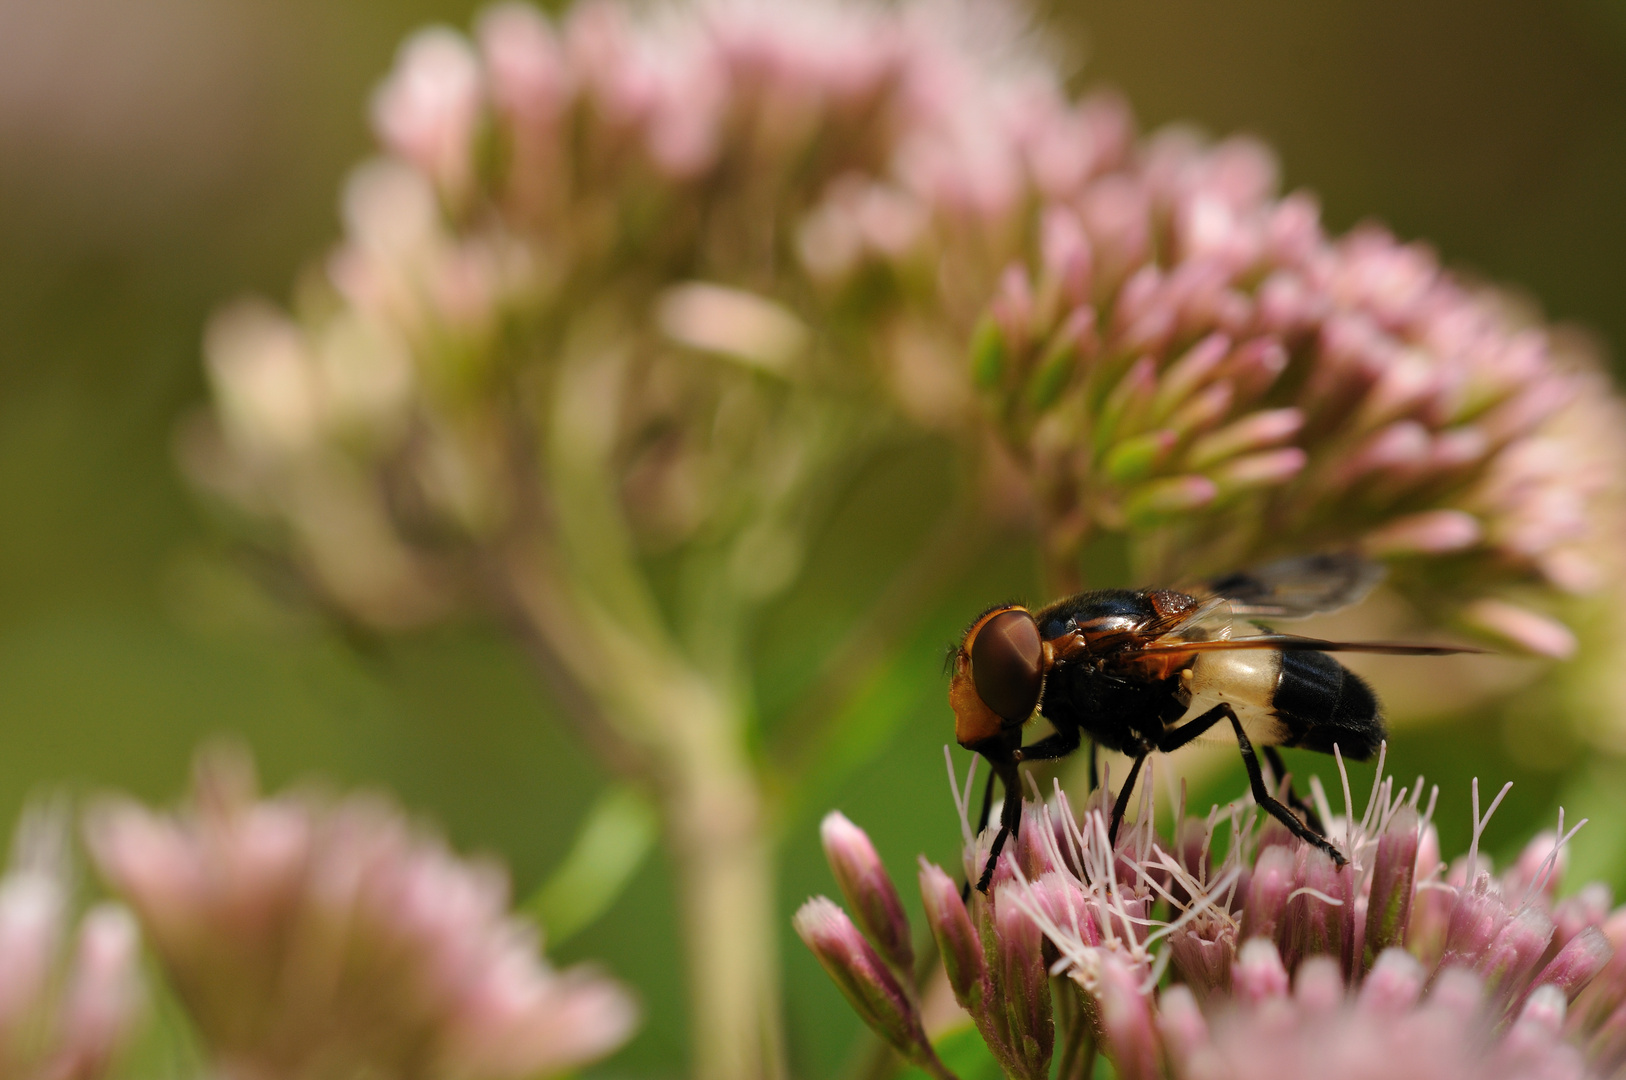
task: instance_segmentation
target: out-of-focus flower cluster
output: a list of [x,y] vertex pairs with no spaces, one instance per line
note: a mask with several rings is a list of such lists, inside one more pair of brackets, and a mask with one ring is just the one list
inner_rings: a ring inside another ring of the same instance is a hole
[[[1130,531],[1143,580],[1223,571],[1260,557],[1349,544],[1402,564],[1407,592],[1461,601],[1476,589],[1534,580],[1575,594],[1595,590],[1617,571],[1610,537],[1618,524],[1623,464],[1622,412],[1603,373],[1576,344],[1552,333],[1505,295],[1443,272],[1432,252],[1368,225],[1340,239],[1326,236],[1308,195],[1276,196],[1276,165],[1266,148],[1239,138],[1208,147],[1182,131],[1125,144],[1050,199],[1037,220],[1037,251],[1007,268],[972,340],[972,373],[1002,440],[1035,483],[1052,545],[1074,560],[1079,539],[1103,528]],[[1563,651],[1573,646],[1530,613],[1497,600],[1467,609],[1466,621],[1537,651]]]
[[551,971],[539,956],[536,929],[507,914],[507,883],[498,867],[460,860],[381,800],[354,796],[332,803],[307,794],[258,799],[251,767],[244,758],[220,752],[200,758],[191,806],[177,815],[156,813],[129,802],[108,802],[92,814],[87,833],[102,876],[133,906],[169,981],[192,1019],[212,1069],[239,1080],[337,1080],[359,1076],[516,1079],[562,1073],[607,1054],[626,1040],[636,1021],[636,1008],[623,989],[589,970]]
[[[1381,769],[1365,814],[1340,816],[1334,818],[1318,785],[1313,789],[1331,838],[1350,858],[1341,868],[1270,820],[1256,832],[1253,808],[1234,803],[1201,819],[1178,814],[1172,843],[1154,833],[1149,779],[1140,801],[1140,820],[1109,846],[1103,798],[1077,818],[1060,790],[1049,804],[1028,803],[1018,842],[1000,857],[989,891],[968,896],[944,870],[922,860],[918,884],[948,985],[1008,1077],[1049,1078],[1054,1055],[1063,1077],[1087,1076],[1095,1053],[1107,1054],[1120,1077],[1239,1078],[1522,1077],[1610,1076],[1626,1069],[1626,916],[1600,883],[1559,899],[1566,835],[1539,835],[1499,877],[1478,850],[1479,835],[1502,796],[1481,816],[1474,786],[1474,841],[1467,855],[1445,865],[1431,820],[1436,790],[1420,810],[1420,786],[1397,790]],[[807,902],[796,927],[867,1023],[914,1062],[935,1062],[910,974],[909,929],[898,895],[865,834],[837,813],[824,826],[825,850],[853,916],[822,897]],[[993,831],[974,837],[966,823],[963,872],[974,881],[988,853]]]
[[1541,652],[1570,649],[1568,635],[1506,597],[1463,608],[1490,588],[1523,584],[1586,592],[1609,575],[1622,461],[1622,415],[1601,371],[1506,296],[1443,272],[1433,254],[1372,227],[1330,238],[1309,195],[1280,196],[1271,152],[1246,138],[1210,145],[1178,129],[1138,139],[1126,106],[1109,95],[1071,101],[1014,14],[996,5],[706,1],[636,16],[617,2],[583,2],[556,25],[525,5],[493,8],[470,41],[439,28],[411,38],[373,104],[375,127],[389,158],[360,169],[345,194],[346,240],[288,317],[258,305],[223,314],[208,338],[217,427],[191,443],[196,475],[286,524],[316,579],[341,604],[371,622],[412,622],[441,612],[467,574],[449,542],[547,522],[548,498],[570,479],[530,456],[596,457],[641,545],[730,537],[734,583],[746,597],[776,592],[800,567],[803,519],[824,475],[874,434],[878,405],[995,453],[985,467],[1003,493],[1024,488],[1060,585],[1077,576],[1081,544],[1098,531],[1126,533],[1146,581],[1229,569],[1273,555],[1355,543],[1417,571],[1406,582],[1477,626]]
[[126,1048],[143,1014],[146,997],[140,970],[140,938],[134,918],[117,903],[101,903],[89,909],[75,922],[65,806],[45,804],[26,811],[18,825],[11,863],[0,881],[0,1075],[9,1080],[93,1080],[108,1075],[120,1051]]

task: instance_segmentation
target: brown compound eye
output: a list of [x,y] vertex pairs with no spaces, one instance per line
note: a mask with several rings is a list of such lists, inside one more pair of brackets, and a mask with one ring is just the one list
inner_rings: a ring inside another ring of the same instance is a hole
[[1025,722],[1038,704],[1043,681],[1041,640],[1036,623],[1027,610],[1011,609],[989,618],[978,630],[971,649],[972,674],[977,694],[988,708],[1008,723],[1017,724]]

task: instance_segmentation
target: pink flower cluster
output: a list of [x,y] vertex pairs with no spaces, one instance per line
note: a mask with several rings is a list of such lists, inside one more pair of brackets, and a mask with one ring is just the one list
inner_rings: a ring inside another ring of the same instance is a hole
[[[1301,1077],[1310,1069],[1334,1079],[1613,1075],[1626,1061],[1626,908],[1613,912],[1608,888],[1591,884],[1567,899],[1556,896],[1568,834],[1539,836],[1499,878],[1478,851],[1478,837],[1501,795],[1481,817],[1475,788],[1475,839],[1467,856],[1444,865],[1428,807],[1386,778],[1376,783],[1364,816],[1334,815],[1317,785],[1320,813],[1349,861],[1341,868],[1272,821],[1255,833],[1253,811],[1236,803],[1201,820],[1180,815],[1172,844],[1154,834],[1149,781],[1137,823],[1109,847],[1102,800],[1077,819],[1060,791],[1050,804],[1029,803],[1016,850],[1002,855],[988,893],[964,895],[950,876],[922,859],[919,886],[948,985],[1008,1077],[1046,1078],[1059,1051],[1061,1076],[1088,1075],[1088,1061],[1105,1052],[1121,1077],[1203,1079]],[[870,1025],[916,1062],[937,1064],[907,972],[909,929],[894,889],[864,833],[835,813],[825,823],[826,851],[854,917],[820,897],[798,914],[797,928]],[[964,871],[975,879],[993,834],[971,837],[968,823]],[[1226,855],[1215,864],[1217,825],[1230,826]]]
[[140,968],[140,939],[134,918],[117,903],[100,903],[74,923],[65,808],[46,805],[26,809],[19,824],[11,864],[0,879],[0,1075],[10,1080],[94,1080],[109,1075],[145,1013],[146,995]]
[[[1056,585],[1073,584],[1085,540],[1101,532],[1127,535],[1139,579],[1163,582],[1326,546],[1359,545],[1399,564],[1409,595],[1534,652],[1565,653],[1574,639],[1542,611],[1544,588],[1585,593],[1612,576],[1625,450],[1621,409],[1598,367],[1505,295],[1446,273],[1432,253],[1372,227],[1329,237],[1308,194],[1280,196],[1271,152],[1247,138],[1209,144],[1180,129],[1139,137],[1126,106],[1107,94],[1071,101],[1021,18],[999,4],[709,0],[637,14],[616,0],[586,0],[555,23],[523,3],[491,9],[469,40],[439,27],[410,38],[372,104],[386,160],[360,169],[345,196],[347,239],[326,266],[331,296],[292,319],[261,308],[226,313],[208,342],[217,414],[187,455],[195,476],[253,510],[286,520],[311,575],[344,606],[377,623],[418,622],[444,612],[459,574],[433,536],[492,537],[534,500],[515,485],[538,470],[512,459],[510,394],[534,411],[584,348],[607,368],[588,405],[608,429],[624,510],[647,544],[674,544],[730,512],[751,461],[796,454],[772,445],[776,396],[750,381],[766,372],[821,408],[889,409],[974,446],[1005,503],[1016,496],[1036,523]],[[1535,585],[1534,599],[1470,604],[1489,590]]]
[[386,1077],[524,1078],[564,1073],[614,1050],[628,1037],[636,1021],[636,1007],[622,988],[589,970],[554,972],[540,959],[536,929],[507,914],[507,883],[497,867],[460,860],[381,800],[354,796],[332,803],[306,794],[257,799],[251,767],[242,757],[217,752],[200,758],[192,804],[180,814],[155,813],[131,802],[108,802],[93,814],[88,829],[91,848],[103,876],[136,910],[152,947],[201,1037],[212,1068],[221,1075],[250,1080],[315,1080],[363,1075]]
[[[1464,579],[1475,589],[1535,581],[1575,594],[1594,590],[1618,569],[1609,541],[1622,493],[1623,414],[1600,368],[1504,295],[1446,273],[1431,252],[1368,225],[1340,239],[1326,235],[1308,195],[1277,196],[1275,163],[1266,149],[1242,138],[1207,146],[1186,133],[1171,130],[1137,143],[1124,139],[1066,190],[1045,193],[1033,250],[1009,263],[971,341],[972,368],[990,423],[1036,490],[1047,539],[1064,568],[1094,531],[1127,531],[1146,581],[1218,572],[1262,557],[1352,543],[1401,565],[1408,595],[1461,602]],[[1529,612],[1488,605],[1468,612],[1464,620],[1537,652],[1574,647]]]

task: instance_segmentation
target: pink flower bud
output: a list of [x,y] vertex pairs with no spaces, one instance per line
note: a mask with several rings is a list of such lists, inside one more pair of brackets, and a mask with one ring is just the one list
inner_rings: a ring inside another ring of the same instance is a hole
[[1573,656],[1579,646],[1573,631],[1556,620],[1522,607],[1494,599],[1483,599],[1470,604],[1463,612],[1463,618],[1470,625],[1490,633],[1535,655],[1563,659]]
[[1307,957],[1294,974],[1294,998],[1297,1004],[1307,1012],[1323,1014],[1332,1012],[1342,1003],[1344,996],[1344,982],[1339,963],[1336,958],[1324,955]]
[[856,915],[857,921],[883,957],[902,978],[911,978],[914,962],[910,928],[899,895],[866,833],[839,812],[832,812],[823,819],[820,830],[825,855],[843,895]]
[[906,1058],[913,1060],[932,1053],[913,1000],[878,954],[839,907],[825,897],[813,897],[800,908],[793,919],[793,927],[861,1017]]
[[1534,986],[1552,986],[1561,991],[1567,1001],[1574,1001],[1609,963],[1616,951],[1600,929],[1589,926],[1577,933],[1541,971],[1530,983]]
[[989,1003],[1003,1011],[1010,1030],[1010,1047],[1017,1069],[1007,1069],[1027,1076],[1047,1076],[1054,1040],[1054,1028],[1048,971],[1043,952],[1044,936],[1035,922],[1014,900],[1022,886],[1011,883],[993,888],[993,914],[994,932],[990,961],[993,993]]
[[1206,506],[1214,500],[1218,492],[1216,484],[1206,477],[1189,475],[1148,482],[1131,492],[1124,501],[1125,514],[1132,520],[1148,523]]
[[1256,412],[1199,439],[1194,443],[1187,457],[1190,467],[1199,469],[1242,453],[1268,448],[1293,437],[1303,428],[1303,413],[1295,407]]
[[571,89],[562,49],[546,17],[526,3],[508,2],[488,10],[479,20],[477,36],[488,75],[491,96],[495,106],[513,116],[522,129],[551,123],[564,106],[564,98]]
[[113,904],[100,904],[83,918],[61,1022],[62,1054],[74,1062],[66,1071],[74,1077],[98,1076],[130,1036],[146,1002],[141,976],[140,936],[134,920],[126,910]]
[[1478,519],[1466,512],[1454,510],[1438,510],[1424,512],[1395,520],[1367,534],[1363,542],[1363,548],[1375,555],[1442,554],[1466,549],[1478,544],[1483,536],[1483,529]]
[[1084,305],[1090,301],[1093,269],[1093,252],[1089,237],[1077,215],[1064,207],[1052,206],[1045,209],[1040,228],[1041,257],[1047,275],[1054,283],[1064,301],[1070,306]]
[[1419,842],[1417,817],[1415,811],[1405,808],[1397,813],[1380,839],[1372,867],[1363,942],[1364,967],[1370,969],[1380,953],[1403,943],[1411,912],[1413,892],[1413,878]]
[[436,181],[442,190],[460,199],[473,179],[473,137],[481,106],[481,73],[474,53],[465,38],[445,28],[432,28],[415,34],[401,48],[395,71],[375,94],[372,111],[374,126],[382,143]]
[[1426,979],[1426,973],[1422,965],[1403,949],[1391,947],[1382,951],[1371,966],[1362,985],[1358,1000],[1360,1008],[1376,1013],[1390,1015],[1400,1014],[1413,1007],[1420,998]]
[[1231,349],[1231,340],[1223,334],[1211,334],[1203,339],[1177,360],[1161,375],[1153,405],[1154,416],[1160,419],[1168,417],[1218,373]]
[[1233,994],[1246,1003],[1257,1004],[1270,998],[1286,996],[1288,989],[1288,974],[1277,948],[1269,939],[1253,938],[1243,944],[1233,967]]
[[919,884],[926,918],[937,944],[947,978],[959,1004],[974,1016],[979,1014],[988,990],[988,972],[985,961],[983,944],[959,895],[959,889],[947,874],[922,856],[920,860]]
[[1162,995],[1156,1023],[1177,1075],[1189,1075],[1189,1063],[1193,1056],[1210,1041],[1207,1022],[1190,987],[1182,985],[1169,987]]
[[1583,887],[1574,895],[1561,900],[1554,906],[1553,917],[1557,927],[1554,940],[1560,947],[1586,927],[1594,927],[1602,930],[1612,907],[1612,892],[1607,884],[1599,882],[1592,882]]
[[1226,373],[1236,387],[1238,402],[1252,402],[1267,391],[1287,368],[1289,361],[1288,354],[1279,341],[1267,337],[1248,340],[1235,349],[1226,365]]
[[1297,967],[1299,960],[1312,955],[1323,954],[1336,958],[1346,973],[1351,970],[1354,922],[1354,891],[1353,870],[1349,863],[1340,868],[1322,851],[1302,844],[1296,859],[1296,894],[1289,902],[1285,922],[1278,932],[1278,939],[1284,942],[1284,956],[1290,967]]
[[1271,845],[1260,850],[1253,871],[1243,915],[1242,934],[1244,939],[1262,938],[1278,940],[1290,895],[1294,888],[1294,853],[1283,845]]
[[1215,995],[1224,995],[1230,991],[1232,984],[1232,970],[1235,945],[1234,934],[1227,928],[1213,941],[1189,930],[1178,931],[1170,937],[1171,962],[1175,970],[1197,998],[1205,1002]]
[[1235,457],[1212,471],[1210,475],[1223,492],[1232,493],[1285,484],[1301,473],[1308,462],[1308,455],[1296,446]]
[[1127,1080],[1158,1080],[1160,1075],[1157,1031],[1148,998],[1140,989],[1140,979],[1114,956],[1107,954],[1102,959],[1096,990],[1101,1028],[1117,1075]]
[[1487,993],[1510,1002],[1525,986],[1540,962],[1554,931],[1553,920],[1544,912],[1532,906],[1520,910],[1503,925],[1495,940],[1480,956],[1473,958],[1472,967],[1485,978]]
[[1534,991],[1503,1040],[1501,1054],[1510,1074],[1581,1078],[1589,1072],[1579,1050],[1558,1042],[1564,1020],[1565,1002],[1562,992],[1555,987],[1543,986]]

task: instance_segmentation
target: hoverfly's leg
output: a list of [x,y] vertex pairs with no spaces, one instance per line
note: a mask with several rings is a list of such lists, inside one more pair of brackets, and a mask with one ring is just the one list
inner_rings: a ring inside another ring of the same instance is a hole
[[1134,758],[1126,780],[1115,801],[1108,831],[1109,846],[1115,847],[1117,834],[1126,811],[1128,802],[1146,755],[1142,754]]
[[[990,853],[976,887],[978,891],[987,895],[996,864],[1006,841],[1011,832],[1002,825],[991,848]],[[962,899],[970,899],[968,895]]]
[[980,814],[972,823],[972,832],[974,836],[980,834],[987,826],[992,807],[994,786],[997,776],[995,771],[991,770],[986,780]]
[[[1297,794],[1290,782],[1287,789],[1287,803],[1293,809],[1302,813],[1311,829],[1323,835],[1327,830],[1313,807]],[[1263,747],[1265,757],[1275,772],[1278,784],[1282,783],[1289,775],[1279,751],[1273,746]]]
[[1225,710],[1236,734],[1253,795],[1259,806],[1278,820],[1296,836],[1329,855],[1340,868],[1348,861],[1325,837],[1309,828],[1285,806],[1270,795],[1265,786],[1259,761],[1238,717],[1228,704],[1222,703],[1218,708]]
[[1089,743],[1088,756],[1088,781],[1087,794],[1092,794],[1099,786],[1098,749],[1098,743],[1092,738]]
[[[997,771],[991,769],[985,784],[981,810],[979,815],[972,824],[973,835],[980,835],[981,831],[986,828],[992,807],[994,784],[997,778]],[[985,881],[1004,843],[1004,834],[1003,829],[996,839],[988,865],[989,869],[984,875]],[[971,884],[968,879],[963,885],[961,891],[961,902],[969,902]]]
[[1069,727],[1064,730],[1059,730],[1035,743],[1019,748],[1015,753],[1017,761],[1035,761],[1059,759],[1073,753],[1080,745],[1081,737],[1078,727]]
[[977,886],[978,891],[987,893],[999,857],[1007,840],[1016,837],[1019,832],[1022,814],[1021,790],[1019,778],[1014,761],[1009,763],[1008,768],[997,770],[1004,788],[1004,798],[1001,813],[1001,825],[992,846]]
[[1235,717],[1229,704],[1221,703],[1189,721],[1179,727],[1164,732],[1157,745],[1157,749],[1162,752],[1171,752],[1184,746],[1202,736],[1219,721],[1229,716]]

